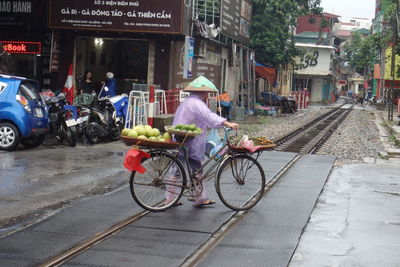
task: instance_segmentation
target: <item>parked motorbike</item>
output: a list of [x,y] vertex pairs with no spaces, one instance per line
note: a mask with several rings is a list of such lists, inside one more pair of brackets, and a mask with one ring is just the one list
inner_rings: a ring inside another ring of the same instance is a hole
[[125,125],[125,119],[127,114],[128,106],[128,96],[123,94],[124,95],[119,95],[109,98],[109,99],[112,104],[114,108],[113,117],[114,121],[119,124]]
[[91,111],[90,112],[90,107],[81,105],[77,105],[79,106],[74,106],[76,109],[76,116],[73,123],[70,124],[74,125],[71,127],[77,137],[81,137],[83,136],[87,126],[88,125]]
[[108,138],[112,140],[119,140],[121,132],[123,128],[123,122],[116,118],[116,112],[112,102],[106,98],[94,101],[92,106],[89,109],[89,118],[87,123],[84,127],[83,133],[90,143],[95,144],[99,142]]
[[65,140],[69,146],[74,147],[76,143],[75,137],[71,129],[68,124],[69,119],[73,116],[71,110],[64,108],[66,101],[64,93],[59,95],[51,98],[47,97],[45,99],[48,110],[49,117],[50,131],[55,135],[57,142],[61,143]]

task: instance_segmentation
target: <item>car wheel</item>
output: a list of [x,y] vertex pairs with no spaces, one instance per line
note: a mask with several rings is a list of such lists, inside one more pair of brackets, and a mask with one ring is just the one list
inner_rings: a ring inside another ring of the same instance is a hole
[[45,135],[39,135],[37,136],[31,136],[26,138],[22,138],[21,141],[21,142],[25,147],[30,148],[34,148],[40,146],[43,142],[45,138]]
[[0,149],[5,150],[11,151],[14,150],[17,146],[20,140],[20,135],[18,130],[17,127],[10,123],[0,123]]

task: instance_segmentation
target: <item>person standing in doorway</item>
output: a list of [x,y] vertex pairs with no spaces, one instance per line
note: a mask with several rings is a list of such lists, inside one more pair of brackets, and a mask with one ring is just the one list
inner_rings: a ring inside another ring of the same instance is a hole
[[107,72],[106,74],[106,78],[107,78],[105,82],[102,82],[103,84],[101,92],[99,94],[99,98],[106,97],[111,97],[116,96],[117,88],[117,84],[116,79],[113,73],[111,72]]
[[85,93],[86,94],[92,94],[92,91],[94,91],[93,83],[92,79],[92,75],[93,76],[91,71],[87,70],[84,75],[84,76],[80,85],[80,90],[79,94],[81,95]]

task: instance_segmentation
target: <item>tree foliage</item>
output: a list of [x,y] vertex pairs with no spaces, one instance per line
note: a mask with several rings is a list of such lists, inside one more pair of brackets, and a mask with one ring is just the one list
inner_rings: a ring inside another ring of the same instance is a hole
[[320,6],[320,0],[253,0],[253,15],[251,29],[251,46],[255,48],[257,61],[268,65],[277,66],[292,63],[294,57],[299,55],[299,51],[295,47],[293,39],[293,30],[298,17],[309,13],[313,13],[317,14],[321,12]]
[[345,60],[349,62],[350,66],[357,72],[362,75],[363,75],[367,72],[367,68],[373,63],[375,57],[375,53],[373,49],[375,45],[374,44],[374,39],[372,35],[362,39],[362,35],[358,32],[353,32],[351,41],[346,43],[344,47],[345,55]]
[[[378,56],[383,50],[388,47],[392,45],[393,29],[391,26],[393,22],[394,14],[396,6],[392,5],[385,14],[384,19],[382,24],[386,27],[380,32],[376,32],[364,38],[362,36],[359,32],[354,32],[352,35],[352,39],[345,44],[344,48],[345,56],[345,60],[349,62],[350,66],[357,72],[362,75],[367,74],[372,69],[373,65],[379,57]],[[397,46],[396,53],[399,54],[399,46]]]

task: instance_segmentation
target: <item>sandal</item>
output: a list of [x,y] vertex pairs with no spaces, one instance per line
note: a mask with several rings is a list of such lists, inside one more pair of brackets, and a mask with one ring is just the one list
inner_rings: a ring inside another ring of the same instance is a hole
[[193,205],[196,207],[202,207],[215,205],[217,203],[213,200],[209,199],[203,199],[199,201],[198,201]]
[[183,205],[183,202],[179,201],[177,202],[172,206],[179,206]]
[[[172,206],[179,206],[183,205],[183,202],[179,201],[178,201]],[[167,205],[171,202],[164,202],[164,205]]]

